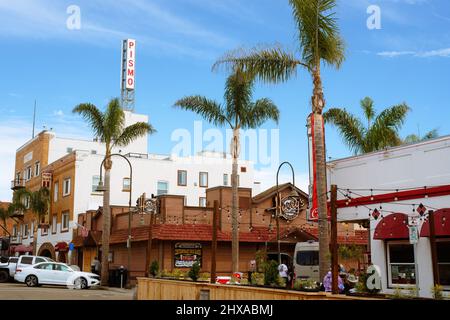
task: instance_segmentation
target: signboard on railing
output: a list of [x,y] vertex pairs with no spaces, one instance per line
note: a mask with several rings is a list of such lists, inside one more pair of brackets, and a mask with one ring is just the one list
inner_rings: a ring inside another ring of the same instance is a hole
[[191,268],[195,262],[198,262],[201,267],[202,257],[202,245],[199,243],[176,243],[174,250],[174,268]]

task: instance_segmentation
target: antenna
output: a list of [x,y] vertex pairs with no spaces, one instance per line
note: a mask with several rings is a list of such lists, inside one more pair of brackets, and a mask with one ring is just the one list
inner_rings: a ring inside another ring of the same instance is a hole
[[35,133],[35,126],[36,110],[36,101],[35,99],[34,105],[33,120],[32,138],[33,139],[34,139]]

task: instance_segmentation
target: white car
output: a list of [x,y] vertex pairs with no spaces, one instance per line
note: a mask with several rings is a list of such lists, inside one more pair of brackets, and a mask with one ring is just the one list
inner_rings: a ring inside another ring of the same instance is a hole
[[17,269],[14,278],[17,282],[25,283],[28,287],[33,287],[45,284],[48,285],[65,285],[70,288],[87,289],[100,284],[100,277],[97,275],[92,273],[76,271],[75,269],[63,263],[51,262],[43,262],[28,267]]

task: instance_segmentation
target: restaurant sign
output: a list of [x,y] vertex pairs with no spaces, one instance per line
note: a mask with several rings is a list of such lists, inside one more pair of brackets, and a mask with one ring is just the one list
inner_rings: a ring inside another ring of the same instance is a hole
[[174,250],[174,268],[191,268],[195,262],[198,262],[201,267],[202,253],[202,245],[199,243],[176,243]]

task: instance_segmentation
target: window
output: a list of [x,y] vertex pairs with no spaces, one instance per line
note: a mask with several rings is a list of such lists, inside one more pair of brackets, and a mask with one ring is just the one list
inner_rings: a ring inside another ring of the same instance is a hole
[[28,236],[28,224],[24,224],[23,226],[22,224],[23,232],[23,238],[27,238]]
[[71,181],[71,179],[70,178],[66,178],[65,180],[64,178],[63,185],[63,196],[67,196],[70,195]]
[[414,249],[413,245],[406,243],[388,243],[388,277],[390,286],[399,285],[413,285],[416,283],[415,274]]
[[199,175],[199,186],[202,187],[208,187],[208,173],[206,172],[200,172]]
[[26,209],[30,209],[30,198],[29,196],[25,196],[23,199],[23,205],[24,205]]
[[121,191],[126,192],[130,192],[131,188],[130,178],[123,178],[123,190]]
[[43,262],[46,262],[46,260],[42,258],[38,257],[36,257],[35,262],[35,264]]
[[34,267],[35,269],[48,270],[53,270],[53,264],[49,263],[45,263],[45,264],[38,265]]
[[33,238],[34,236],[34,231],[35,223],[34,219],[31,223],[30,232],[30,238]]
[[36,176],[36,177],[40,175],[40,163],[39,161],[35,163],[35,171],[34,176]]
[[229,182],[229,176],[228,174],[224,174],[223,177],[223,184],[224,186],[228,186]]
[[92,193],[97,192],[97,188],[100,180],[100,176],[96,175],[92,177]]
[[199,206],[202,207],[206,207],[207,205],[207,201],[206,197],[200,197],[199,200]]
[[44,228],[41,228],[41,236],[45,236],[48,235],[48,227]]
[[297,264],[303,266],[314,266],[319,265],[319,252],[317,251],[298,251],[296,257]]
[[56,181],[54,185],[53,196],[53,201],[56,202],[58,201],[59,185],[58,181],[57,183]]
[[63,212],[62,214],[61,231],[68,231],[69,227],[69,212],[67,211]]
[[247,172],[247,168],[245,167],[241,167],[240,170],[242,173],[246,173]]
[[177,180],[178,182],[178,186],[187,186],[187,171],[183,170],[178,170],[178,176]]
[[168,194],[168,182],[162,181],[158,181],[157,184],[157,193],[158,197],[160,195]]
[[55,213],[52,218],[52,234],[55,234],[57,231],[57,216]]
[[12,237],[17,237],[17,231],[18,227],[17,229],[17,224],[13,226],[12,235]]
[[67,266],[59,264],[54,264],[54,270],[58,271],[69,272],[71,271]]
[[97,150],[91,150],[91,154],[93,155],[97,154]]
[[25,173],[25,177],[26,181],[30,180],[32,177],[32,170],[31,166],[30,166],[26,168]]
[[437,256],[438,266],[439,272],[440,284],[448,288],[450,285],[450,241],[446,241],[444,242],[438,242],[436,243],[437,249]]
[[72,153],[73,152],[73,148],[69,147],[66,149],[67,153]]
[[22,256],[22,258],[20,262],[18,263],[22,264],[26,264],[29,265],[33,264],[33,257],[29,256],[31,257],[26,256]]

